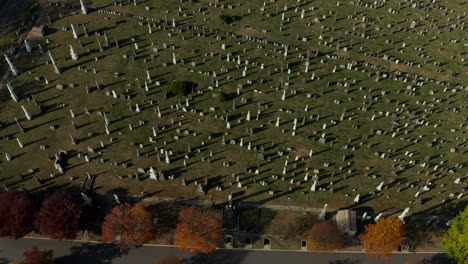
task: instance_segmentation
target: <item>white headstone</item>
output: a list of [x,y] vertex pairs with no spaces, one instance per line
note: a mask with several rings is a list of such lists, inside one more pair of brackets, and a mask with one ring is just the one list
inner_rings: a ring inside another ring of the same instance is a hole
[[4,56],[9,66],[11,71],[12,71],[13,75],[15,76],[19,75],[20,72],[18,71],[9,58],[5,53]]
[[70,49],[70,53],[72,60],[77,61],[79,58],[78,54],[77,54],[72,45],[69,45]]
[[33,119],[32,115],[28,112],[24,105],[21,106],[21,107],[27,119],[27,120],[31,120]]
[[9,91],[12,98],[15,102],[18,102],[19,100],[18,96],[16,94],[13,89],[12,84],[11,86],[10,82],[7,81],[7,88]]
[[86,7],[83,1],[84,0],[80,0],[81,7],[82,13],[83,14],[87,15],[88,12]]

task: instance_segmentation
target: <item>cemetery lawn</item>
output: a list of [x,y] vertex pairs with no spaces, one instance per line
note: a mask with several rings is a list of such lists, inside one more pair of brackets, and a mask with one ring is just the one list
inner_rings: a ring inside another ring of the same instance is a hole
[[[438,0],[444,12],[435,6],[415,8],[403,2],[398,14],[388,13],[389,8],[398,9],[398,1],[386,1],[383,7],[375,8],[328,0],[308,1],[295,12],[295,1],[280,0],[266,6],[262,13],[263,1],[223,1],[224,8],[214,6],[214,1],[184,2],[179,13],[179,1],[148,0],[136,6],[129,3],[119,6],[103,0],[86,1],[91,11],[88,15],[81,14],[78,7],[69,8],[47,5],[47,11],[52,21],[45,38],[33,43],[32,53],[27,53],[24,46],[19,49],[20,55],[14,62],[22,74],[6,78],[21,99],[19,103],[13,102],[4,84],[0,89],[1,185],[38,191],[48,189],[81,189],[87,173],[96,177],[93,190],[100,193],[127,196],[150,195],[183,199],[211,199],[224,202],[231,193],[234,201],[322,208],[326,203],[331,209],[352,208],[373,213],[395,213],[411,206],[411,213],[434,213],[436,209],[466,202],[466,115],[466,63],[463,59],[463,31],[457,23],[463,4],[461,0]],[[164,96],[172,81],[189,81],[197,84],[195,91],[186,96]],[[28,30],[18,35],[11,29],[0,41],[1,54],[27,36]],[[61,175],[54,166],[54,156],[60,150],[66,150],[69,155]],[[39,50],[37,43],[50,52],[61,69],[61,74],[54,73],[48,54]],[[165,181],[149,179],[149,167],[164,174]],[[221,13],[242,18],[226,25],[219,18]],[[148,34],[148,21],[130,15],[161,19],[151,22],[152,33]],[[77,61],[70,60],[70,44],[80,57]],[[279,30],[284,4],[290,8],[284,13],[287,19]],[[35,117],[26,121],[22,105]],[[102,13],[97,10],[120,12],[128,17]],[[195,183],[206,185],[207,193],[201,193]],[[71,24],[75,26],[79,39],[73,39]],[[107,136],[103,114],[110,120]],[[26,132],[21,132],[14,118],[19,120]],[[267,40],[271,43],[258,42],[245,36]],[[226,102],[219,99],[219,92],[226,93]],[[2,62],[0,72],[4,73],[9,67]],[[285,59],[282,43],[288,46],[288,53]],[[305,69],[308,53],[310,65],[306,74]],[[411,28],[412,20],[418,20],[418,26]],[[300,18],[302,9],[306,10],[305,19]],[[171,25],[173,17],[177,22],[176,29]],[[58,84],[65,85],[63,90],[55,89]],[[316,179],[316,192],[310,191]],[[243,36],[236,39],[227,32]],[[97,38],[104,48],[100,52]],[[353,203],[359,193],[361,201]],[[174,53],[178,64],[172,63]],[[17,137],[25,147],[19,147]],[[71,134],[78,145],[72,144]],[[84,154],[92,159],[85,162]],[[13,158],[6,160],[5,152]],[[246,77],[242,73],[247,65]],[[382,190],[376,189],[383,182]]]

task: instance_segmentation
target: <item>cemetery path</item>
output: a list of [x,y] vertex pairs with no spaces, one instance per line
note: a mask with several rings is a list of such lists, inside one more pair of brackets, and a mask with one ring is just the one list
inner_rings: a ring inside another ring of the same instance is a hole
[[[241,208],[250,209],[261,208],[265,208],[277,210],[296,211],[309,212],[320,213],[322,210],[322,208],[311,207],[301,206],[283,205],[265,204],[257,202],[244,202],[236,201],[236,199],[233,199],[234,204]],[[192,200],[171,198],[161,197],[150,197],[142,199],[143,201],[150,202],[157,202],[166,201],[184,205],[201,205],[205,206],[220,205],[227,204],[227,201],[222,201],[200,200]],[[326,212],[331,212],[335,210],[327,208]],[[125,197],[124,200],[131,200],[136,198],[132,196],[132,199],[128,199],[128,197]],[[108,199],[113,199],[113,196],[108,195]]]
[[[198,199],[197,200],[181,199],[166,197],[140,197],[136,196],[128,197],[130,196],[123,197],[119,196],[119,201],[136,202],[141,202],[141,201],[153,203],[154,202],[170,202],[175,204],[186,205],[209,206],[223,206],[228,204],[228,201],[218,201]],[[301,206],[287,205],[267,204],[259,202],[247,202],[234,199],[233,200],[233,204],[244,209],[255,209],[264,208],[283,211],[294,211],[316,213],[320,213],[324,208]],[[419,212],[410,212],[407,214],[407,218],[411,217],[417,219],[449,221],[454,217],[441,215],[427,214],[423,214]],[[393,211],[383,211],[383,216],[399,215],[400,211],[395,212]],[[333,213],[341,209],[327,207],[325,211],[328,213]],[[111,204],[114,200],[114,196],[109,193],[106,197]],[[367,217],[374,217],[376,216],[381,212],[367,213]]]
[[[28,249],[35,245],[40,249],[53,249],[58,264],[64,263],[68,264],[83,263],[91,264],[130,263],[149,263],[158,258],[164,256],[177,256],[183,258],[187,258],[191,256],[188,252],[180,250],[174,247],[145,245],[140,247],[131,249],[127,255],[119,256],[118,251],[109,244],[99,243],[85,243],[77,241],[66,241],[42,239],[23,238],[18,240],[14,240],[5,238],[0,238],[0,262],[17,261],[23,260],[22,253]],[[311,263],[312,259],[314,263],[337,264],[373,264],[382,263],[382,261],[370,260],[362,253],[315,253],[296,251],[288,251],[240,250],[236,249],[234,250],[218,250],[207,256],[202,257],[198,256],[193,258],[193,264],[197,263],[210,264],[220,263],[229,264],[246,264],[267,263],[272,264],[295,263],[293,264]],[[391,260],[384,263],[393,264],[401,264],[408,260],[425,259],[423,258],[431,259],[436,263],[447,263],[444,255],[439,253],[404,253],[400,254],[394,254]]]

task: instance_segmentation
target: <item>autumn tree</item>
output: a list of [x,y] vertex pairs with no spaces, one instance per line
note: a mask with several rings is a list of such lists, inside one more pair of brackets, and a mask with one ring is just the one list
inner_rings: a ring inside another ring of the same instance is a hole
[[191,207],[179,213],[178,223],[176,227],[175,236],[175,245],[182,249],[188,249],[192,253],[199,251],[205,253],[209,253],[213,251],[218,247],[221,246],[224,240],[224,236],[222,226],[222,215],[220,211],[211,209],[206,209],[199,207]]
[[344,241],[342,236],[339,230],[335,224],[329,221],[321,222],[314,224],[310,230],[306,234],[306,238],[307,244],[310,250],[336,250],[344,247]]
[[25,252],[24,254],[25,258],[25,263],[23,264],[53,264],[55,263],[52,250],[43,250],[45,251],[38,250],[38,248],[34,246],[31,250]]
[[6,237],[18,238],[32,231],[32,225],[36,208],[35,203],[32,197],[29,193],[13,189],[13,190],[4,191],[0,192],[0,237]]
[[448,255],[454,259],[458,261],[459,264],[468,264],[468,207],[466,207],[465,210],[452,220],[449,231],[445,235],[443,238],[442,243]]
[[368,256],[379,259],[389,259],[391,252],[398,249],[398,246],[406,240],[404,232],[404,228],[403,223],[398,217],[394,216],[386,218],[381,218],[378,222],[374,224],[370,224],[365,227],[366,232],[358,237],[363,243]]
[[153,263],[154,264],[180,264],[182,263],[180,259],[177,257],[171,256],[167,256],[169,257],[164,257],[160,258]]
[[72,239],[76,238],[78,231],[82,228],[81,219],[83,211],[83,204],[81,200],[76,198],[69,194],[57,192],[55,192],[44,200],[33,224],[40,233],[55,239]]
[[102,227],[102,237],[103,241],[114,243],[120,245],[122,250],[127,249],[135,245],[141,244],[149,240],[153,237],[153,226],[152,215],[140,204],[133,205],[126,203],[117,206],[113,208],[112,212],[105,217]]

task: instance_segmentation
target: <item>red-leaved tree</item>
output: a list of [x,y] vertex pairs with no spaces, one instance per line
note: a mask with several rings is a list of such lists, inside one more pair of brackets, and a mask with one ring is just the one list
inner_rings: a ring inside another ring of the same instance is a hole
[[321,222],[314,224],[312,228],[307,232],[306,236],[306,240],[308,244],[309,249],[313,250],[336,250],[344,247],[344,241],[342,236],[339,230],[335,224],[329,221]]
[[125,250],[135,245],[141,244],[153,238],[153,227],[152,215],[140,204],[133,205],[126,203],[117,206],[113,208],[112,212],[107,215],[102,226],[102,241],[114,243],[120,245],[122,250]]
[[70,194],[55,192],[44,200],[40,210],[36,216],[34,223],[35,228],[42,234],[55,239],[72,239],[76,238],[78,231],[82,228],[81,218],[83,211],[83,204],[81,200],[73,197]]
[[175,233],[175,245],[182,249],[188,249],[193,253],[200,251],[207,254],[213,251],[218,247],[221,246],[224,240],[224,236],[222,226],[222,214],[219,210],[206,209],[199,207],[192,207],[180,212],[178,222]]
[[31,250],[26,251],[23,255],[25,256],[25,263],[23,264],[54,264],[55,262],[53,255],[53,251],[51,250],[43,250],[45,251],[38,250],[38,248],[34,246]]
[[29,193],[13,189],[13,190],[4,191],[0,192],[0,237],[6,237],[18,238],[25,235],[31,231],[32,231],[32,224],[36,207],[33,198]]

